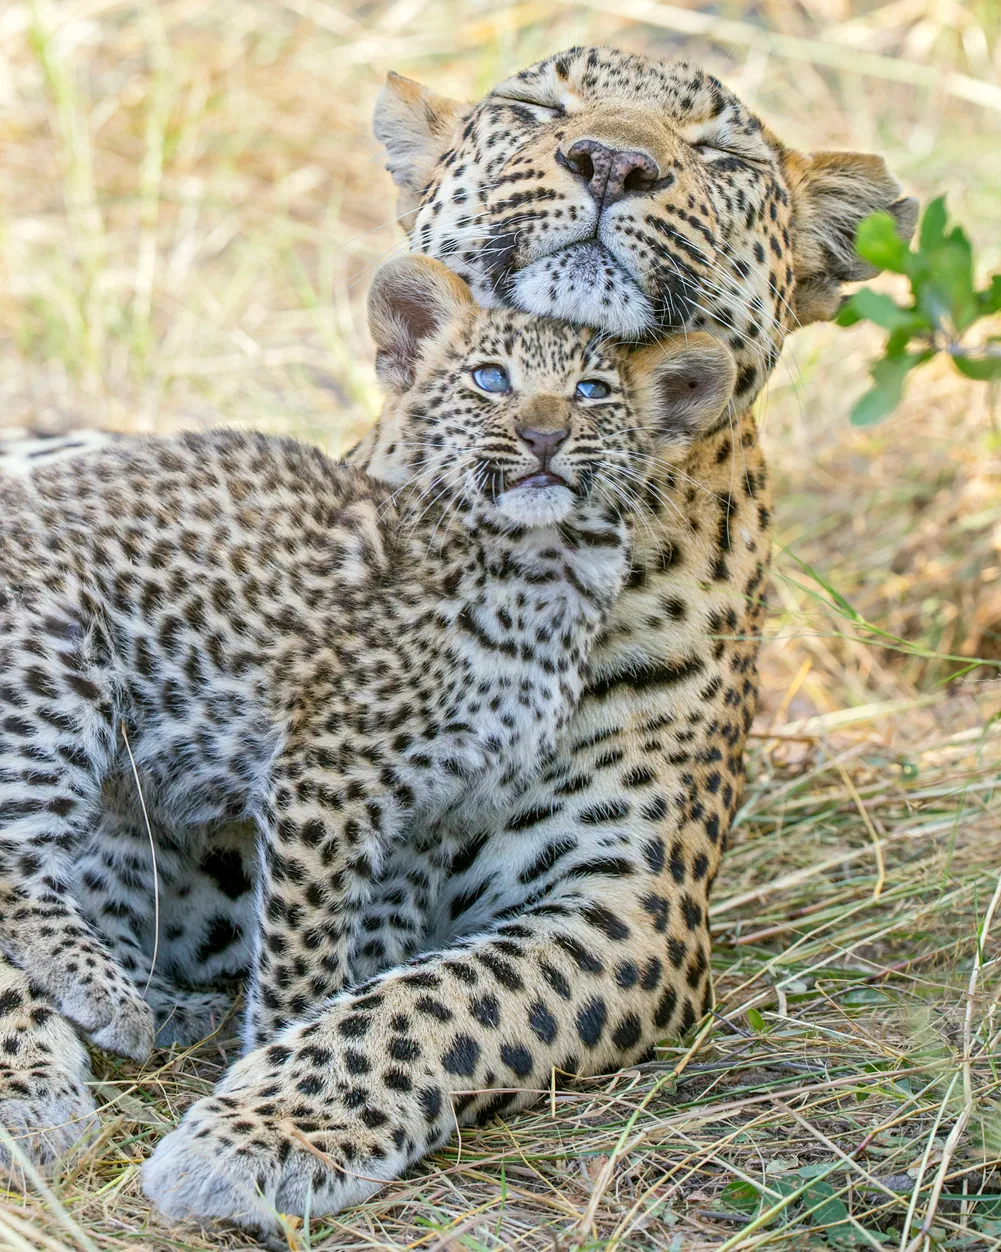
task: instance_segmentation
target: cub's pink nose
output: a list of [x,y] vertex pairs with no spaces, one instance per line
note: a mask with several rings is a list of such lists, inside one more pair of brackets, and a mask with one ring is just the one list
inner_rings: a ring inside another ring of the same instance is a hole
[[519,427],[516,431],[522,440],[535,454],[545,469],[559,447],[565,442],[569,435],[569,431],[565,429],[538,430],[530,428]]

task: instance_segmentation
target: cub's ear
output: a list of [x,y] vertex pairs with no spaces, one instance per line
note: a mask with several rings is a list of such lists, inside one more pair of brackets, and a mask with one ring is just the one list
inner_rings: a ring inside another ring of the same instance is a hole
[[419,83],[391,72],[376,102],[373,123],[374,134],[387,151],[387,167],[399,189],[398,209],[401,215],[409,213],[418,207],[423,190],[430,180],[434,166],[449,147],[458,121],[466,107],[462,103],[437,95]]
[[732,396],[736,380],[736,363],[727,347],[707,333],[695,332],[635,350],[630,359],[630,372],[640,409],[665,450],[685,452],[699,436],[718,426],[722,413]]
[[859,223],[872,212],[887,211],[895,220],[901,237],[910,240],[918,215],[918,200],[900,195],[901,187],[888,170],[883,159],[875,155],[847,152],[821,152],[810,154],[786,152],[785,171],[792,199],[791,229],[796,286],[792,306],[800,324],[829,319],[836,314],[843,297],[842,284],[871,278],[879,271],[854,253],[854,238]]
[[426,341],[433,337],[465,308],[476,305],[469,287],[442,263],[424,256],[409,255],[396,258],[383,265],[376,274],[368,298],[369,328],[377,347],[376,370],[381,382],[391,390],[399,392],[407,390],[414,381],[416,365]]

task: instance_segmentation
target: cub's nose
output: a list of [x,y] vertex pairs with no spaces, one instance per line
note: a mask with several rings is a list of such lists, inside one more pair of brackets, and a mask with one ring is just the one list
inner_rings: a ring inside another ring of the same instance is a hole
[[545,469],[560,446],[566,441],[570,432],[566,429],[547,429],[543,430],[525,427],[517,427],[517,433],[522,440],[535,454]]
[[563,156],[557,152],[557,159],[587,183],[587,190],[601,208],[623,199],[628,193],[646,190],[660,178],[659,165],[648,155],[639,151],[613,150],[595,140],[581,139],[574,143]]

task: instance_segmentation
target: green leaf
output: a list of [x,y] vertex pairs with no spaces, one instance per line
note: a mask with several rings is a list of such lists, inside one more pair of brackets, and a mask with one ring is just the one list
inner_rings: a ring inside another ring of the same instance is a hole
[[856,311],[854,301],[854,297],[849,297],[843,301],[835,318],[834,317],[835,324],[841,327],[850,327],[863,320],[862,315]]
[[909,372],[942,349],[943,338],[949,340],[956,370],[972,380],[985,382],[1001,380],[1001,362],[989,350],[961,350],[961,336],[979,318],[1001,312],[1001,274],[993,275],[984,290],[975,290],[972,246],[962,226],[949,227],[945,196],[938,196],[923,209],[916,251],[898,236],[894,219],[884,212],[871,215],[859,223],[855,247],[860,256],[878,268],[906,274],[914,297],[913,307],[903,306],[887,295],[864,287],[843,303],[835,320],[845,328],[865,319],[888,332],[883,358],[871,367],[872,386],[854,405],[850,420],[857,426],[870,426],[882,420],[899,404]]
[[862,220],[857,230],[855,245],[859,255],[877,268],[902,273],[907,271],[908,246],[897,233],[895,221],[888,213],[880,212],[869,216]]
[[929,325],[927,318],[920,310],[910,310],[902,308],[889,296],[864,287],[856,292],[852,299],[853,308],[862,317],[890,331],[908,331],[912,333]]
[[752,1029],[757,1033],[762,1033],[765,1028],[764,1020],[761,1014],[757,1009],[752,1007],[747,1010],[747,1019]]
[[984,382],[1001,379],[1001,356],[953,356],[953,362],[958,371],[970,379]]
[[868,427],[879,423],[896,408],[902,393],[902,384],[898,389],[877,385],[872,387],[862,395],[853,407],[849,419],[852,425],[860,427]]
[[[890,332],[888,336],[884,350],[884,356],[888,358],[896,358],[905,354],[912,337],[912,329],[898,329]],[[930,335],[931,329],[922,315],[922,324],[921,329]]]
[[1001,312],[1001,274],[994,274],[990,286],[982,292],[978,293],[978,298],[984,313]]
[[722,1193],[722,1198],[725,1204],[731,1208],[746,1213],[753,1213],[758,1208],[760,1201],[760,1194],[757,1188],[750,1183],[742,1180],[734,1180],[727,1184]]
[[947,218],[946,199],[944,195],[930,201],[923,214],[920,228],[919,243],[919,250],[924,253],[935,249],[943,242],[946,222]]
[[847,1222],[848,1210],[844,1202],[835,1196],[834,1188],[827,1182],[819,1181],[809,1186],[804,1195],[804,1204],[810,1208],[819,1205],[810,1215],[810,1221],[812,1226],[834,1226]]
[[874,425],[890,414],[900,402],[907,373],[931,354],[927,353],[909,354],[884,358],[874,364],[870,371],[875,384],[856,402],[849,419],[853,425],[864,427]]
[[956,227],[942,245],[930,255],[930,283],[939,294],[949,311],[953,323],[958,332],[963,332],[976,318],[978,313],[976,293],[974,287],[972,250],[968,237],[960,227]]
[[974,321],[982,310],[984,296],[974,290],[972,248],[964,230],[958,225],[945,234],[946,214],[944,197],[939,197],[929,205],[922,220],[920,235],[920,250],[910,256],[909,274],[918,305],[936,326],[948,316],[957,332],[961,332]]
[[839,1002],[848,1005],[865,1005],[880,1004],[887,1005],[893,1003],[891,997],[885,992],[877,988],[865,987],[859,987],[840,993]]

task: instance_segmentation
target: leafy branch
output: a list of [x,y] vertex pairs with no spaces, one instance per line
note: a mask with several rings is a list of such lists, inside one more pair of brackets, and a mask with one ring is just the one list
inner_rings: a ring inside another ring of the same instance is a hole
[[850,414],[853,425],[871,426],[890,414],[901,400],[908,373],[940,352],[950,356],[957,370],[971,380],[990,382],[1001,380],[1001,336],[989,336],[983,345],[972,346],[963,341],[967,331],[978,320],[1001,313],[1001,274],[994,274],[986,288],[975,288],[972,248],[968,236],[958,224],[946,233],[947,215],[944,196],[930,201],[921,220],[917,247],[912,249],[897,233],[894,221],[888,213],[874,213],[859,224],[855,243],[857,254],[878,268],[907,276],[911,291],[910,304],[902,305],[888,295],[864,287],[847,299],[835,321],[846,328],[866,319],[889,332],[883,356],[869,367],[873,385],[858,401]]

